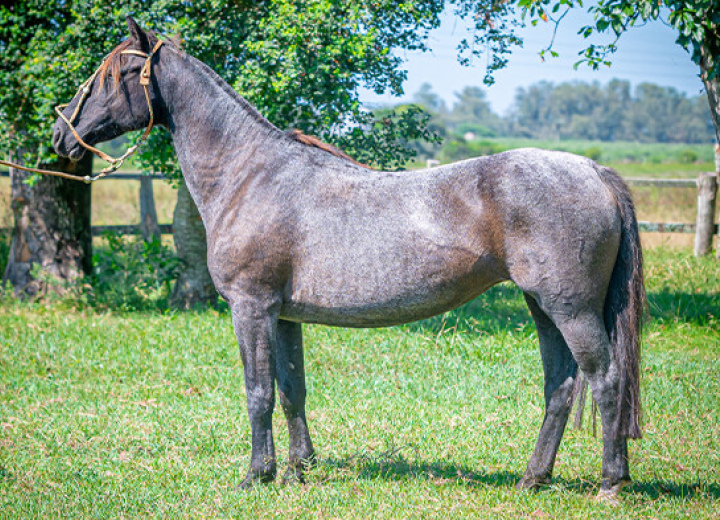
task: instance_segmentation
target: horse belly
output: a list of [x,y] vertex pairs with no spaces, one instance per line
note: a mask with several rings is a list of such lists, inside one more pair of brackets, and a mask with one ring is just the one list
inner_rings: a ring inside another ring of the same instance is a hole
[[363,255],[338,255],[336,250],[332,261],[315,264],[312,268],[299,270],[294,276],[281,312],[281,317],[291,321],[353,327],[374,327],[394,325],[419,320],[448,311],[470,300],[504,278],[496,267],[497,261],[489,255],[482,255],[458,248],[419,248],[412,254],[406,254],[401,250],[383,251],[382,243],[363,251]]

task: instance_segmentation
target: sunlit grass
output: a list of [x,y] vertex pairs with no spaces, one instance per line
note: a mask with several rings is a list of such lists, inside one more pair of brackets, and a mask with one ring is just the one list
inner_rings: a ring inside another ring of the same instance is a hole
[[[659,249],[646,253],[650,320],[646,327],[643,372],[645,438],[631,443],[631,470],[635,481],[614,511],[593,501],[600,479],[601,443],[587,430],[566,432],[551,488],[535,494],[514,491],[533,447],[542,417],[542,377],[535,330],[519,291],[511,285],[499,286],[462,308],[431,320],[388,329],[366,330],[305,326],[310,428],[321,459],[305,485],[285,487],[274,484],[246,492],[236,490],[249,461],[250,443],[239,354],[227,313],[96,313],[60,306],[0,302],[0,518],[131,518],[155,516],[167,518],[368,518],[510,518],[531,517],[578,518],[717,518],[720,492],[720,262],[693,258],[688,252]],[[274,420],[281,470],[287,459],[287,432],[279,409]]]

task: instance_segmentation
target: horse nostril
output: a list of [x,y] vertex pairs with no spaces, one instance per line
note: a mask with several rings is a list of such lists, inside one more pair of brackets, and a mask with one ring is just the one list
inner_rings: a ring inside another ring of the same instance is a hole
[[55,126],[53,131],[52,142],[53,146],[56,152],[60,152],[60,147],[62,139],[61,131],[57,124]]

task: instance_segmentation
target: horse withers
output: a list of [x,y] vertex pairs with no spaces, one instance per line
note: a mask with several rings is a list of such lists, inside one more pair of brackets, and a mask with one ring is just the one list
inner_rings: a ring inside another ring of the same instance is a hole
[[[242,486],[275,479],[276,461],[271,419],[277,392],[289,427],[289,466],[284,478],[302,480],[305,467],[316,458],[305,415],[306,394],[301,322],[350,327],[380,327],[422,319],[456,308],[501,281],[511,280],[521,288],[537,327],[545,378],[545,414],[537,443],[518,488],[536,488],[549,481],[571,406],[571,396],[580,368],[587,379],[601,414],[603,437],[601,495],[612,500],[629,477],[627,439],[640,437],[639,350],[644,295],[641,251],[633,205],[627,187],[615,172],[581,156],[533,149],[517,150],[423,170],[397,173],[375,171],[351,161],[331,147],[277,129],[208,67],[168,42],[158,47],[157,37],[128,19],[131,36],[112,52],[84,98],[77,96],[65,110],[66,120],[74,113],[75,134],[61,118],[55,125],[54,142],[57,153],[79,160],[85,150],[74,134],[91,145],[149,125],[151,116],[171,133],[186,184],[199,210],[207,232],[209,269],[219,293],[228,301],[243,363],[252,440],[251,464]],[[141,84],[141,71],[150,79]]]

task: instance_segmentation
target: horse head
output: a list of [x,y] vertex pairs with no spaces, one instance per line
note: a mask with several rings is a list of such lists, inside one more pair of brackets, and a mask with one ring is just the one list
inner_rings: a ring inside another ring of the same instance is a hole
[[147,32],[140,28],[132,18],[128,17],[127,21],[130,33],[130,37],[114,49],[95,72],[81,87],[69,104],[57,107],[58,118],[54,126],[53,145],[59,155],[78,160],[89,150],[105,158],[93,145],[97,143],[110,140],[127,132],[146,128],[146,132],[142,139],[146,138],[153,123],[163,123],[161,104],[155,75],[157,64],[155,54],[163,43],[151,32]]

